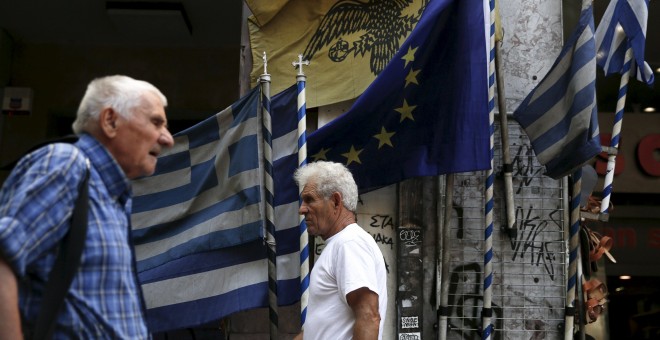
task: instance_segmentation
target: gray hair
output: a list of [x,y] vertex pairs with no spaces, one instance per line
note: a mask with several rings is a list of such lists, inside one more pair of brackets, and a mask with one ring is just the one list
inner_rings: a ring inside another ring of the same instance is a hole
[[306,165],[296,170],[294,174],[294,179],[299,187],[301,188],[310,182],[315,184],[318,194],[325,199],[329,199],[335,191],[342,194],[342,203],[350,212],[355,212],[357,207],[358,193],[357,185],[349,169],[342,164],[333,162],[317,161]]
[[141,80],[137,80],[127,76],[119,75],[115,75],[95,79],[90,82],[78,108],[76,119],[72,125],[73,133],[78,134],[85,132],[92,132],[93,127],[89,124],[98,121],[100,112],[107,108],[112,108],[119,114],[128,119],[132,117],[135,108],[143,104],[143,95],[150,92],[156,95],[161,101],[163,106],[167,106],[167,99],[156,87],[149,83]]

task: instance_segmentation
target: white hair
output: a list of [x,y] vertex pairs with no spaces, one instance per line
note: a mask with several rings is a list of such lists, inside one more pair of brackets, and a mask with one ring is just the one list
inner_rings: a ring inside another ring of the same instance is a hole
[[355,212],[357,207],[358,193],[357,185],[349,169],[342,164],[333,162],[321,161],[317,161],[306,165],[296,170],[294,174],[294,179],[299,187],[301,188],[310,182],[316,185],[316,189],[318,194],[325,199],[329,199],[334,192],[339,192],[342,197],[342,203],[350,212]]
[[132,117],[135,108],[143,104],[145,93],[154,93],[161,101],[163,106],[167,106],[167,99],[157,88],[148,82],[121,75],[115,75],[95,79],[90,82],[78,108],[76,119],[72,125],[73,133],[78,134],[85,132],[92,132],[93,127],[91,124],[98,121],[100,112],[107,108],[111,108],[124,117],[128,119]]

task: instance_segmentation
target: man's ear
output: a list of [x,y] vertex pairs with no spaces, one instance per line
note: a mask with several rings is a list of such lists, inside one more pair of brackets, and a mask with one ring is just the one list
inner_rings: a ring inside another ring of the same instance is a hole
[[334,192],[332,195],[332,200],[335,207],[336,208],[338,208],[342,206],[342,198],[341,193],[337,192]]
[[104,108],[99,115],[99,122],[100,128],[104,135],[109,138],[115,138],[117,131],[117,127],[118,113],[111,108]]

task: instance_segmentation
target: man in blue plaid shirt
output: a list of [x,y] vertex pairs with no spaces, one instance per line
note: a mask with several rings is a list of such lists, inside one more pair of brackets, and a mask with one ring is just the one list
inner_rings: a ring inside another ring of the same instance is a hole
[[130,179],[153,174],[159,152],[175,143],[168,129],[164,108],[168,104],[165,96],[151,84],[124,76],[110,76],[93,80],[89,85],[79,107],[73,130],[80,137],[75,144],[56,143],[45,146],[22,158],[4,184],[0,193],[0,339],[21,338],[22,330],[31,331],[41,306],[43,292],[58,251],[58,246],[71,225],[71,215],[81,184],[89,168],[89,199],[87,236],[80,265],[56,320],[54,338],[100,339],[104,338],[137,339],[150,338],[144,316],[144,305],[134,265],[135,257],[130,238],[131,190]]

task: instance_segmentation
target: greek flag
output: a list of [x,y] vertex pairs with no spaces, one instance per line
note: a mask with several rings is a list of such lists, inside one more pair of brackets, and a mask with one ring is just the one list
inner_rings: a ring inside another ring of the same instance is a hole
[[624,73],[624,59],[627,48],[632,48],[633,56],[633,66],[638,80],[649,85],[653,84],[654,80],[653,71],[644,59],[645,37],[647,28],[648,8],[649,4],[648,0],[611,0],[596,31],[597,63],[604,71],[606,76],[616,73]]
[[[258,112],[260,91],[256,88],[224,111],[176,135],[174,148],[160,156],[155,174],[135,181],[132,220],[133,234],[139,278],[142,284],[147,310],[147,320],[151,331],[158,332],[200,325],[242,310],[268,306],[268,285],[267,252],[264,244],[261,187],[264,166],[261,157],[262,139]],[[294,303],[299,296],[298,239],[297,232],[298,211],[276,206],[276,212],[284,209],[289,214],[291,230],[279,228],[276,234],[278,249],[278,302],[283,305]],[[273,136],[274,144],[278,145],[286,128],[279,126]],[[279,100],[271,105],[276,110],[287,104]],[[295,135],[296,121],[288,128]],[[295,113],[295,88],[293,88],[293,104]],[[292,201],[297,205],[297,191]]]
[[513,116],[521,125],[529,137],[539,162],[546,166],[546,176],[558,179],[574,171],[595,156],[601,151],[597,115],[595,82],[596,78],[596,62],[593,15],[590,3],[581,13],[577,27],[563,48],[554,64],[546,76],[526,98],[516,110]]

